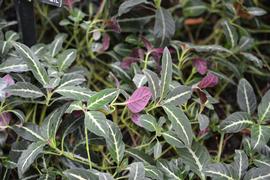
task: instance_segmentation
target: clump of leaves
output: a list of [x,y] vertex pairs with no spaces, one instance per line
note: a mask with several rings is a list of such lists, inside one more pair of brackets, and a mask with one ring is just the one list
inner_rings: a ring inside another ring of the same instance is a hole
[[[260,36],[268,38],[269,25],[263,22],[263,18],[267,17],[269,8],[256,1],[195,1],[128,0],[116,1],[87,2],[66,1],[67,7],[48,11],[48,6],[35,2],[38,18],[41,23],[38,27],[41,42],[29,48],[20,41],[20,36],[7,28],[13,24],[1,19],[0,26],[0,73],[0,138],[1,179],[111,179],[218,179],[270,179],[270,153],[269,149],[270,131],[269,125],[270,113],[269,66],[269,51],[265,49],[264,44],[269,44],[269,40],[261,40]],[[44,38],[44,33],[49,33],[53,37],[52,29],[57,32],[51,42]],[[60,19],[58,24],[53,17]]]

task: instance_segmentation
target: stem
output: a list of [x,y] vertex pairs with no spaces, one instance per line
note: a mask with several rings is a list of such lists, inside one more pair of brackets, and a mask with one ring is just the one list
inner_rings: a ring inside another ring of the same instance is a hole
[[224,135],[226,134],[222,133],[221,133],[221,136],[219,146],[218,153],[216,159],[217,162],[220,162],[221,156],[223,149],[223,148]]
[[86,148],[88,159],[89,169],[92,169],[91,157],[90,154],[88,140],[88,132],[86,126],[85,128],[85,136],[86,144]]

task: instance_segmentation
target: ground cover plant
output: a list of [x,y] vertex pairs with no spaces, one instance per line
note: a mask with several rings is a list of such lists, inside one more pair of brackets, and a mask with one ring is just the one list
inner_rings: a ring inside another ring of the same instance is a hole
[[93,180],[122,179],[138,180],[147,179],[203,179],[251,180],[270,179],[270,102],[270,18],[269,13],[270,5],[267,0],[126,0],[79,1],[66,0],[60,9],[34,0],[34,5],[37,35],[37,43],[30,47],[23,44],[21,35],[18,30],[13,1],[0,1],[0,127],[0,179],[89,179]]

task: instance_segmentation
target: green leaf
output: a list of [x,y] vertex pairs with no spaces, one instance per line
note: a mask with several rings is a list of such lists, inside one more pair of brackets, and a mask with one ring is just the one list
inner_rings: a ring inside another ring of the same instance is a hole
[[258,110],[259,122],[262,122],[270,119],[270,90],[268,90],[262,98],[261,102],[258,107]]
[[165,160],[161,160],[157,162],[157,168],[163,172],[164,174],[168,179],[180,180],[182,179],[178,176],[177,171],[178,170],[180,169],[174,165],[176,164],[172,164],[172,162],[169,162]]
[[178,148],[184,148],[185,146],[183,142],[183,141],[180,140],[175,132],[171,131],[166,131],[168,132],[163,132],[162,135],[167,143],[169,143],[169,144]]
[[167,47],[166,47],[163,52],[162,61],[161,79],[161,86],[160,99],[163,99],[167,94],[168,93],[170,84],[172,80],[172,61],[170,53]]
[[77,50],[75,49],[69,49],[67,50],[66,50],[59,55],[58,60],[58,65],[59,71],[64,71],[74,62],[76,58]]
[[21,177],[31,165],[35,160],[39,154],[43,151],[43,147],[47,144],[44,142],[38,142],[34,143],[30,144],[27,149],[23,151],[23,152],[20,157],[17,164],[19,175]]
[[192,129],[191,130],[191,125],[188,119],[182,110],[179,108],[169,105],[166,105],[162,106],[168,116],[168,117],[172,124],[172,128],[174,129],[177,134],[178,137],[183,141],[185,145],[189,146],[192,144],[192,140],[194,135]]
[[106,122],[107,120],[104,114],[98,111],[89,111],[85,112],[85,117],[84,121],[85,123],[85,127],[87,127],[89,131],[99,136],[106,137],[108,132],[108,128]]
[[251,129],[251,142],[253,149],[259,149],[263,146],[266,145],[270,138],[270,128],[266,126],[257,125],[253,125]]
[[14,125],[12,128],[18,135],[27,140],[32,141],[43,141],[47,140],[42,136],[42,130],[38,125],[30,123],[27,123],[22,126],[20,125]]
[[145,173],[144,164],[141,162],[135,162],[131,164],[130,164],[128,168],[129,170],[129,176],[128,180],[140,180],[145,179]]
[[63,43],[66,38],[66,34],[57,34],[59,35],[55,36],[55,38],[53,42],[49,45],[49,53],[51,57],[53,57],[57,54],[59,53],[62,48]]
[[152,115],[148,114],[144,114],[142,115],[141,115],[140,119],[140,123],[142,127],[143,127],[147,130],[151,132],[155,132],[157,127],[158,127],[158,125],[155,118]]
[[52,112],[45,118],[41,128],[47,132],[43,135],[48,139],[55,138],[56,134],[57,131],[62,119],[62,117],[65,112],[67,108],[67,105],[65,105],[61,107],[56,109]]
[[262,68],[263,67],[263,63],[259,58],[252,54],[251,53],[241,52],[241,55],[245,56],[243,57],[250,61],[254,62],[254,63],[257,67]]
[[246,174],[247,175],[245,175],[243,180],[269,180],[270,176],[270,168],[268,167],[258,167],[260,168],[253,167],[255,168],[251,168]]
[[53,92],[58,93],[65,97],[69,99],[78,100],[86,101],[87,100],[93,95],[93,91],[92,93],[88,88],[84,88],[76,86],[63,86],[59,87]]
[[70,169],[66,170],[63,172],[65,176],[66,176],[68,180],[99,180],[98,176],[94,172],[81,168],[72,168],[74,169]]
[[192,92],[190,87],[183,86],[179,86],[175,88],[168,94],[168,95],[164,101],[161,103],[164,105],[168,104],[176,106],[181,105],[187,102],[191,97]]
[[147,81],[147,77],[145,75],[141,74],[137,74],[139,73],[135,74],[134,78],[132,80],[136,86],[138,88],[143,86]]
[[157,167],[146,163],[144,164],[145,176],[150,178],[151,179],[162,180],[163,176],[163,175],[161,171],[157,169]]
[[117,126],[113,123],[109,121],[106,121],[106,122],[108,129],[106,133],[107,133],[106,140],[107,147],[112,157],[117,164],[120,164],[124,156],[125,149],[125,145],[122,139],[123,138],[120,130],[118,126]]
[[159,96],[160,98],[160,90],[159,79],[156,73],[155,73],[151,71],[146,69],[145,71],[144,69],[144,74],[146,75],[148,83],[149,88],[151,89],[153,100],[156,100]]
[[84,106],[82,102],[80,101],[75,101],[71,103],[68,108],[67,107],[66,113],[72,113],[74,111],[82,111],[84,108]]
[[257,7],[248,7],[247,10],[250,15],[257,16],[262,16],[268,13],[267,12],[267,11],[261,8]]
[[160,43],[159,42],[160,46],[162,46],[166,45],[175,32],[175,23],[173,18],[170,12],[167,10],[161,7],[156,10],[155,19],[154,29],[154,33],[155,37],[159,39]]
[[16,42],[14,42],[12,43],[16,50],[25,61],[28,66],[28,67],[32,72],[35,78],[43,85],[47,85],[49,81],[48,75],[45,69],[39,61],[35,54],[28,48],[28,47],[23,44]]
[[99,179],[100,180],[114,180],[113,176],[111,174],[107,173],[98,173]]
[[204,3],[199,0],[195,0],[197,1],[186,1],[188,2],[183,9],[183,12],[184,16],[189,17],[193,17],[198,16],[205,12],[207,9],[207,5],[206,7],[205,3]]
[[109,103],[115,98],[118,93],[118,90],[114,89],[105,89],[97,93],[90,97],[88,101],[88,105],[87,108],[91,110],[98,110],[102,108]]
[[125,150],[126,154],[127,154],[132,157],[138,161],[145,162],[143,163],[151,164],[151,165],[155,164],[155,162],[152,157],[142,151],[135,149],[130,149],[132,148],[128,149]]
[[65,86],[73,86],[81,84],[86,80],[83,75],[79,74],[71,73],[67,74],[64,74],[61,80],[60,85],[58,88],[61,88]]
[[257,104],[256,96],[252,87],[249,82],[245,79],[241,79],[239,82],[237,92],[237,101],[240,108],[242,110],[251,114],[256,110]]
[[118,10],[118,16],[120,16],[130,11],[133,7],[143,3],[149,3],[145,0],[135,0],[137,1],[131,0],[127,0],[123,2],[120,6]]
[[235,172],[235,178],[240,179],[242,179],[243,175],[245,174],[249,164],[247,155],[245,153],[243,150],[236,150],[235,153],[234,162],[232,164],[233,168]]
[[239,43],[239,48],[241,51],[245,51],[250,49],[254,44],[254,39],[250,37],[246,36],[241,36]]
[[222,121],[220,125],[221,129],[227,133],[235,133],[239,132],[243,129],[248,127],[252,125],[253,123],[252,119],[248,113],[244,112],[235,112],[227,117],[226,119]]
[[233,53],[229,50],[219,45],[197,45],[187,44],[187,46],[191,49],[193,49],[198,52],[205,52],[209,53],[214,52],[225,52],[230,54]]
[[25,72],[29,70],[28,67],[21,59],[13,57],[10,57],[0,65],[0,72],[6,73],[15,72]]
[[222,24],[226,38],[227,39],[231,42],[230,43],[231,47],[235,47],[237,45],[238,41],[238,35],[236,30],[235,27],[234,27],[226,20],[224,20]]
[[24,82],[17,82],[16,84],[9,86],[4,90],[11,95],[18,96],[26,98],[36,98],[40,97],[45,96],[41,90],[37,87],[30,83]]
[[222,180],[235,180],[233,176],[233,169],[231,165],[220,163],[216,163],[218,164],[212,164],[206,165],[208,166],[204,168],[204,173],[209,177],[210,177]]
[[162,150],[162,145],[157,139],[157,141],[153,148],[154,152],[154,158],[157,159],[161,156]]
[[181,155],[181,158],[185,164],[189,166],[191,170],[203,179],[205,178],[205,173],[204,175],[203,170],[206,165],[210,159],[210,156],[206,147],[198,143],[193,143],[192,147],[189,147],[178,149],[178,151]]

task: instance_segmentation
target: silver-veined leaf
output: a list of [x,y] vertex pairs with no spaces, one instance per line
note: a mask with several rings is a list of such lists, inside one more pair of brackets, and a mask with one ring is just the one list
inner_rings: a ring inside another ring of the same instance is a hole
[[9,86],[4,90],[11,95],[18,96],[26,98],[36,98],[40,97],[45,96],[41,90],[39,88],[32,84],[27,82],[17,82],[16,84]]
[[165,98],[169,90],[169,87],[172,80],[172,62],[171,55],[168,48],[166,47],[163,52],[162,61],[161,79],[161,84],[160,99],[161,99]]
[[63,96],[69,99],[80,100],[86,101],[87,100],[93,95],[93,91],[92,93],[89,89],[80,87],[78,86],[63,86],[59,87],[53,92],[61,94]]
[[24,72],[29,71],[27,64],[20,59],[15,57],[10,57],[0,65],[0,72],[8,73],[13,72]]
[[159,79],[156,73],[155,73],[151,71],[146,69],[145,71],[144,69],[144,74],[146,75],[148,83],[149,88],[150,87],[152,94],[153,100],[156,100],[159,96],[160,98],[160,90]]
[[145,179],[145,173],[144,164],[141,162],[135,162],[131,164],[130,164],[128,168],[129,170],[129,176],[128,180],[140,180]]
[[222,121],[220,125],[221,129],[227,133],[236,133],[242,130],[243,129],[248,127],[252,125],[253,123],[252,119],[248,113],[244,112],[235,112],[227,117],[226,119]]
[[51,57],[53,57],[57,54],[59,53],[59,52],[62,48],[63,43],[66,37],[66,34],[59,34],[56,36],[55,37],[54,41],[50,44],[48,48],[49,48],[49,53]]
[[256,110],[257,104],[256,96],[252,87],[249,82],[245,79],[241,79],[239,82],[237,92],[237,100],[238,104],[241,109],[242,110],[251,114]]
[[42,129],[38,126],[38,125],[30,123],[27,123],[22,126],[20,125],[15,125],[11,128],[17,133],[17,135],[22,137],[23,138],[29,141],[44,141],[47,139],[43,137]]
[[84,106],[82,102],[80,101],[76,101],[72,102],[69,106],[66,111],[66,113],[72,113],[74,111],[79,111],[80,109],[80,111],[84,109]]
[[126,154],[127,154],[132,157],[138,161],[144,162],[144,163],[153,165],[154,163],[155,165],[155,162],[152,157],[142,151],[135,149],[127,149],[125,150]]
[[195,50],[195,51],[200,52],[205,52],[209,53],[214,52],[225,52],[230,54],[233,53],[229,50],[219,45],[199,45],[187,44],[188,47]]
[[176,106],[181,105],[188,101],[190,99],[192,92],[190,87],[183,86],[179,86],[175,88],[170,92],[166,98],[162,103],[163,105],[168,104]]
[[163,175],[161,171],[157,169],[157,167],[146,163],[144,164],[145,176],[151,179],[162,180],[163,180]]
[[158,127],[158,125],[155,118],[152,115],[148,114],[144,114],[140,116],[140,122],[141,126],[145,128],[147,130],[151,132],[155,132],[157,127]]
[[252,54],[251,53],[241,52],[241,55],[243,55],[245,59],[249,60],[250,61],[254,62],[254,63],[257,67],[262,68],[263,67],[263,63],[259,58]]
[[43,151],[43,148],[46,144],[46,142],[38,141],[40,142],[31,143],[33,144],[29,145],[27,149],[23,151],[23,152],[20,157],[17,164],[19,175],[21,177],[31,165],[35,160],[39,154]]
[[102,112],[96,111],[88,111],[86,112],[85,113],[85,117],[84,121],[85,125],[89,131],[99,136],[106,137],[108,133],[108,128],[106,122],[107,120],[105,116]]
[[245,174],[249,164],[247,155],[245,153],[243,150],[236,150],[235,153],[234,162],[232,164],[233,168],[235,172],[235,177],[238,179],[242,179],[243,175]]
[[125,149],[125,145],[122,139],[122,135],[120,129],[114,123],[107,120],[106,122],[108,130],[106,132],[107,136],[106,137],[106,141],[107,147],[111,155],[111,156],[117,164],[120,164],[124,156]]
[[166,131],[168,132],[163,132],[162,135],[167,143],[169,143],[169,144],[178,148],[184,148],[185,146],[183,142],[183,141],[180,140],[180,139],[175,132],[171,131]]
[[98,92],[89,98],[88,103],[88,104],[87,108],[91,110],[97,110],[102,108],[113,100],[116,96],[118,92],[118,90],[116,89],[105,89],[99,92]]
[[206,4],[199,0],[195,0],[197,1],[185,1],[188,3],[186,3],[184,8],[183,9],[183,13],[185,17],[191,17],[198,16],[205,12],[207,9],[207,8]]
[[85,79],[83,75],[79,74],[71,73],[67,74],[64,74],[61,80],[59,88],[66,86],[73,86],[82,84],[86,79]]
[[32,72],[35,78],[43,85],[49,84],[48,83],[49,80],[48,75],[45,69],[39,61],[38,59],[30,49],[25,45],[17,42],[14,42],[12,43],[16,50],[22,57],[25,61],[28,66],[28,67]]
[[132,80],[136,86],[138,88],[143,86],[147,81],[147,79],[145,75],[141,74],[135,74],[134,78]]
[[253,148],[254,149],[258,149],[258,150],[265,145],[266,145],[270,138],[270,128],[266,126],[258,125],[253,125],[251,129],[251,144]]
[[153,152],[154,155],[154,158],[157,159],[161,156],[162,150],[162,144],[157,140],[156,144],[154,145],[153,150],[154,154]]
[[262,122],[270,119],[270,90],[268,90],[262,98],[261,102],[258,107],[258,111],[259,121]]
[[99,179],[100,180],[114,180],[113,176],[111,174],[107,173],[98,173]]
[[123,2],[120,6],[118,10],[118,16],[122,16],[121,15],[126,13],[128,12],[134,7],[138,5],[143,3],[147,3],[147,0],[135,0],[137,1],[131,0],[127,0]]
[[181,159],[182,159],[184,164],[188,165],[193,172],[203,179],[205,178],[205,174],[203,172],[204,167],[205,167],[210,159],[210,156],[206,147],[198,143],[196,143],[194,142],[192,146],[193,147],[189,147],[178,149],[178,151],[181,155]]
[[91,171],[81,168],[72,168],[74,169],[70,169],[66,170],[63,172],[65,176],[66,176],[68,180],[99,180],[99,179],[98,175]]
[[155,19],[154,29],[154,33],[155,37],[159,39],[159,43],[161,47],[162,46],[166,45],[175,32],[175,23],[173,18],[170,12],[167,10],[161,7],[156,10]]
[[211,164],[207,165],[204,169],[204,174],[205,172],[206,176],[222,180],[235,180],[234,176],[232,175],[234,174],[232,166],[228,164],[218,163],[214,164]]
[[238,35],[235,27],[234,27],[226,20],[224,20],[222,24],[226,38],[227,39],[231,42],[230,43],[231,47],[235,47],[237,45],[238,41]]
[[191,130],[191,125],[188,119],[184,113],[181,109],[174,106],[169,105],[165,105],[163,106],[162,106],[168,116],[168,117],[172,124],[172,128],[174,129],[177,134],[178,137],[183,141],[185,145],[189,146],[192,144],[192,140],[194,135],[192,129]]
[[242,180],[269,180],[270,178],[270,168],[268,167],[261,167],[257,168],[256,167],[252,168],[248,171],[244,177],[244,179]]
[[58,60],[58,67],[60,71],[64,71],[73,63],[76,58],[77,50],[75,49],[69,49],[67,50],[66,50],[59,55]]
[[257,16],[262,16],[268,13],[267,12],[267,11],[261,8],[257,7],[248,7],[247,10],[250,15]]
[[179,176],[182,174],[178,172],[182,170],[177,166],[181,165],[178,163],[176,164],[172,161],[169,162],[165,160],[159,160],[157,163],[157,168],[161,171],[162,171],[165,177],[169,179],[179,180],[183,179]]
[[243,51],[250,49],[254,44],[254,39],[250,37],[246,36],[242,36],[239,41],[239,45],[238,45],[240,50]]

